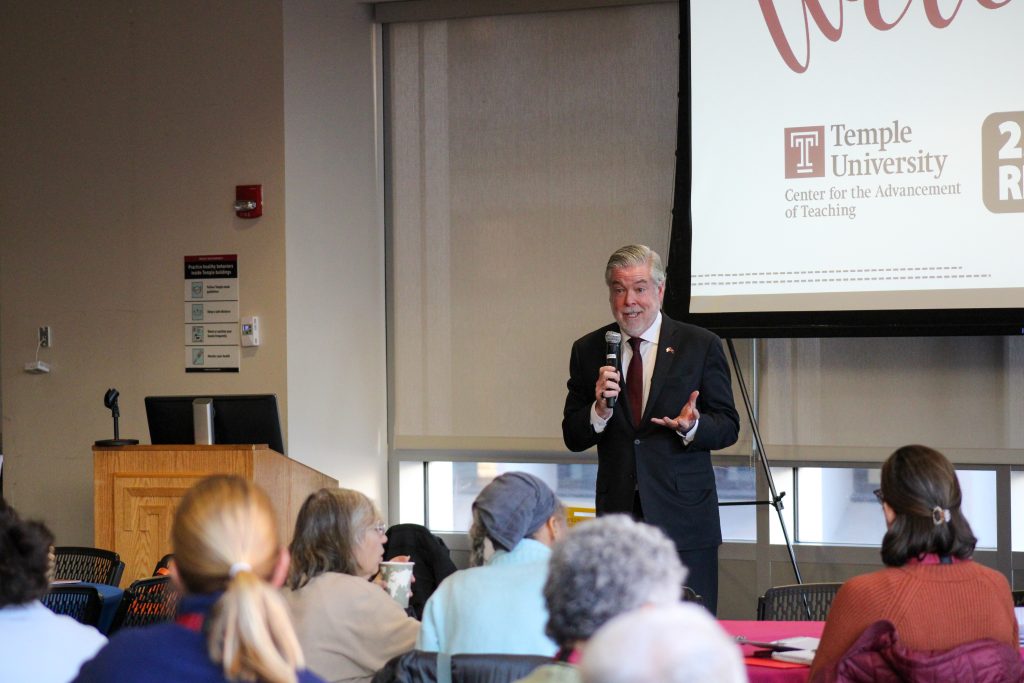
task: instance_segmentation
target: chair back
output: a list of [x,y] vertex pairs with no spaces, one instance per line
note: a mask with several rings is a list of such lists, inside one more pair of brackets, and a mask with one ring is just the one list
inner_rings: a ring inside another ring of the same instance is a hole
[[156,563],[152,576],[163,576],[169,574],[169,565],[174,556],[173,553],[167,553]]
[[703,607],[704,605],[704,599],[690,587],[684,585],[682,591],[682,600],[685,602],[691,602],[699,605]]
[[110,632],[112,634],[121,628],[138,627],[170,621],[174,618],[180,598],[180,594],[171,583],[169,576],[157,576],[135,580],[125,592],[111,623]]
[[757,620],[782,621],[826,621],[829,608],[842,583],[810,583],[804,584],[780,586],[768,589],[758,600]]
[[527,676],[539,666],[552,663],[552,657],[533,655],[492,654],[456,654],[451,656],[451,673],[452,683],[512,683]]
[[80,623],[96,627],[99,623],[102,606],[102,601],[99,591],[93,586],[86,586],[74,584],[66,585],[53,585],[48,592],[42,599],[42,603],[54,613],[71,617]]
[[[551,657],[534,655],[489,654],[456,654],[450,656],[450,669],[451,683],[510,683],[526,677],[537,667],[554,661]],[[392,658],[373,676],[372,683],[436,683],[438,679],[438,668],[446,669],[444,665],[438,666],[438,653],[413,650]],[[444,658],[449,655],[439,655]]]
[[418,650],[413,650],[396,656],[389,660],[374,676],[371,683],[437,683],[437,653]]
[[55,556],[54,579],[59,580],[74,580],[118,586],[124,569],[124,564],[117,553],[113,551],[88,547],[58,546],[55,550]]

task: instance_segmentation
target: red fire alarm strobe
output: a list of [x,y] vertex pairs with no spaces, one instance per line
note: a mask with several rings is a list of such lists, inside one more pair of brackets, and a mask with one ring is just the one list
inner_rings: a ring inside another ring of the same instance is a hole
[[234,207],[237,216],[241,218],[256,218],[261,216],[263,207],[262,202],[262,185],[240,185],[236,187],[236,197]]

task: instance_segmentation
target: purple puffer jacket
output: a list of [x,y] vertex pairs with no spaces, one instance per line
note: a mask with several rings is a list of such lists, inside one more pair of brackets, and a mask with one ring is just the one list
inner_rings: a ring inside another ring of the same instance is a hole
[[831,671],[826,672],[817,680],[835,683],[1024,683],[1024,668],[1019,651],[1006,643],[988,639],[974,641],[946,651],[911,651],[900,643],[892,623],[887,621],[878,621],[867,628]]

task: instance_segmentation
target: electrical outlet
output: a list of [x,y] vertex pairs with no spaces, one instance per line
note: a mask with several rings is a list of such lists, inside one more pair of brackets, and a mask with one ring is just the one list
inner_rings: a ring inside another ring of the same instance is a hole
[[39,346],[42,348],[50,348],[52,344],[52,339],[51,328],[48,326],[42,326],[38,328],[39,340]]

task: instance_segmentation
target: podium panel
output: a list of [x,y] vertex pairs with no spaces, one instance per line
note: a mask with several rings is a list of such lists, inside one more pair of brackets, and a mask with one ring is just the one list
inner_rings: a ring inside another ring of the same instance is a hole
[[214,474],[235,474],[255,483],[267,492],[275,508],[279,536],[283,543],[289,543],[298,509],[308,494],[321,488],[338,487],[336,480],[261,445],[187,445],[157,446],[143,445],[124,447],[93,447],[94,463],[94,546],[115,550],[126,564],[121,583],[128,585],[136,579],[150,576],[158,560],[171,551],[169,534],[173,516],[178,504],[189,488],[202,478]]

